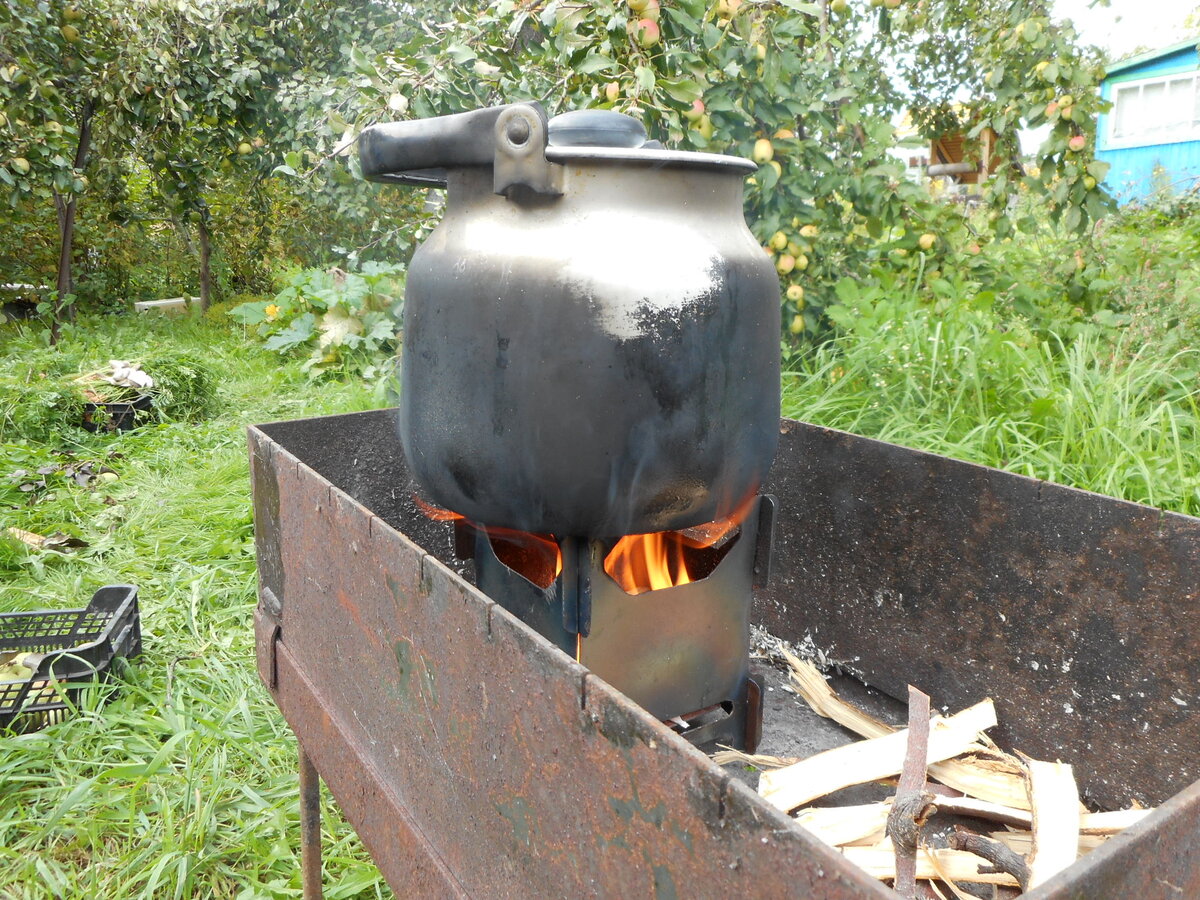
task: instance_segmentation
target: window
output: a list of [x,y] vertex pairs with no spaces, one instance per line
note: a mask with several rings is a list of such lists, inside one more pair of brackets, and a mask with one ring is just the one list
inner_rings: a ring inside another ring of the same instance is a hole
[[1115,146],[1138,146],[1200,139],[1200,73],[1190,73],[1185,75],[1145,80],[1116,86],[1110,118],[1110,145]]

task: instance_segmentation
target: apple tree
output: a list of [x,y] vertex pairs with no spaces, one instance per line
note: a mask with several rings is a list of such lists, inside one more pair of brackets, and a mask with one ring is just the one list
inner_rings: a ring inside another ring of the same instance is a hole
[[171,42],[161,74],[165,90],[139,124],[138,150],[153,174],[159,197],[183,228],[194,222],[198,247],[200,300],[207,309],[212,292],[211,259],[214,233],[210,194],[218,189],[239,191],[265,219],[272,208],[264,195],[264,183],[303,137],[303,111],[297,110],[294,98],[309,95],[308,86],[325,84],[329,73],[346,65],[342,45],[377,38],[395,17],[384,4],[342,4],[331,0],[221,0],[219,17],[213,17],[213,3],[182,2],[163,7],[160,14],[164,32]]
[[71,266],[78,200],[90,185],[88,172],[102,156],[107,162],[126,151],[121,139],[129,140],[128,124],[145,92],[136,78],[148,68],[148,49],[135,38],[138,24],[133,10],[108,0],[48,3],[31,0],[14,0],[0,7],[0,182],[14,207],[23,202],[54,209],[57,218],[58,260],[52,313],[51,340],[57,341],[60,317],[73,298]]
[[218,179],[231,173],[250,187],[269,174],[277,161],[263,148],[267,135],[283,149],[296,141],[298,131],[275,97],[285,84],[319,76],[342,60],[341,45],[370,37],[374,26],[395,16],[385,3],[351,4],[333,0],[16,0],[0,5],[0,189],[14,206],[56,210],[59,243],[50,339],[57,341],[61,313],[73,298],[72,266],[79,199],[95,179],[123,178],[122,167],[138,152],[151,167],[160,196],[179,220],[194,219],[199,237],[202,294],[208,297],[211,224],[205,192]]
[[[987,236],[1002,238],[1014,228],[1006,210],[1017,185],[1046,197],[1062,227],[1082,232],[1109,204],[1098,183],[1104,168],[1091,157],[1099,62],[1078,47],[1073,31],[1049,18],[1042,0],[557,0],[531,3],[501,0],[458,7],[420,38],[374,54],[358,50],[357,106],[340,114],[355,127],[399,116],[427,116],[520,99],[541,99],[552,113],[587,106],[611,108],[642,118],[653,136],[677,147],[742,154],[760,163],[745,195],[748,219],[780,273],[786,322],[794,335],[817,328],[836,282],[886,266],[935,272],[968,222],[955,207],[933,201],[924,188],[903,178],[903,165],[889,151],[895,143],[893,122],[908,110],[929,138],[953,126],[977,133],[990,125],[1005,137],[1000,168],[984,189],[992,209]],[[1016,128],[1047,121],[1054,125],[1035,172],[1021,170],[1015,143]]]

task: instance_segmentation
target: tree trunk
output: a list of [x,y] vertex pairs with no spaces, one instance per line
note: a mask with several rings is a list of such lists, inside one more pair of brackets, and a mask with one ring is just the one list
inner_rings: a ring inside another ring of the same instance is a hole
[[76,205],[76,198],[72,193],[67,200],[56,192],[54,197],[58,219],[60,246],[56,285],[51,312],[50,335],[50,346],[56,346],[60,336],[60,327],[65,299],[72,291],[72,277],[71,268]]
[[[55,293],[51,314],[50,344],[55,347],[59,341],[62,316],[67,296],[73,292],[72,264],[74,231],[78,196],[72,192],[67,198],[55,191],[54,197],[59,227],[60,249]],[[74,161],[74,169],[81,170],[85,168],[90,150],[94,109],[92,102],[88,101],[81,110],[79,140]]]
[[201,311],[208,311],[211,299],[211,247],[207,209],[202,209],[198,224],[198,230],[200,263],[199,280]]

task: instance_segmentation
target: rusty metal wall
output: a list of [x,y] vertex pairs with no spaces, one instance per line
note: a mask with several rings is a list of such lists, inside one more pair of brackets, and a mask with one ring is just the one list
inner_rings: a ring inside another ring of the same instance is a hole
[[1200,520],[787,420],[770,488],[780,499],[773,581],[756,596],[756,620],[783,638],[811,641],[873,685],[899,698],[909,682],[932,695],[936,703],[957,708],[991,695],[1001,723],[997,739],[1037,757],[1072,762],[1087,799],[1109,809],[1127,805],[1130,799],[1157,805],[1200,777]]
[[[262,602],[257,623],[261,673],[306,750],[391,884],[403,896],[724,896],[891,897],[682,741],[450,572],[449,530],[420,516],[395,445],[388,411],[272,425],[250,431]],[[1196,608],[1200,525],[1193,520],[786,420],[773,488],[782,512],[772,587],[756,598],[759,621],[795,640],[809,636],[879,686],[897,693],[911,680],[951,706],[994,695],[1009,738],[1031,753],[1072,762],[1093,798],[1119,805],[1130,793],[1160,800],[1182,789],[1164,808],[1029,896],[1035,898],[1200,897],[1200,786],[1185,787],[1195,774]]]

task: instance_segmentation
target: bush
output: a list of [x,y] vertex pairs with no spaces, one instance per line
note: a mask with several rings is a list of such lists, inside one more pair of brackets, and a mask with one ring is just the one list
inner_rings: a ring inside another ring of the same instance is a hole
[[397,326],[402,305],[403,269],[400,265],[366,262],[359,272],[348,272],[338,268],[294,270],[285,276],[284,286],[270,302],[264,300],[242,303],[228,313],[264,339],[266,349],[289,355],[298,348],[308,350],[310,356],[303,366],[307,372],[318,374],[334,371],[354,372],[372,377],[378,374],[395,354]]
[[53,442],[65,423],[79,423],[82,418],[84,400],[78,389],[58,379],[35,373],[28,381],[7,377],[0,379],[0,432],[13,438],[46,443]]

